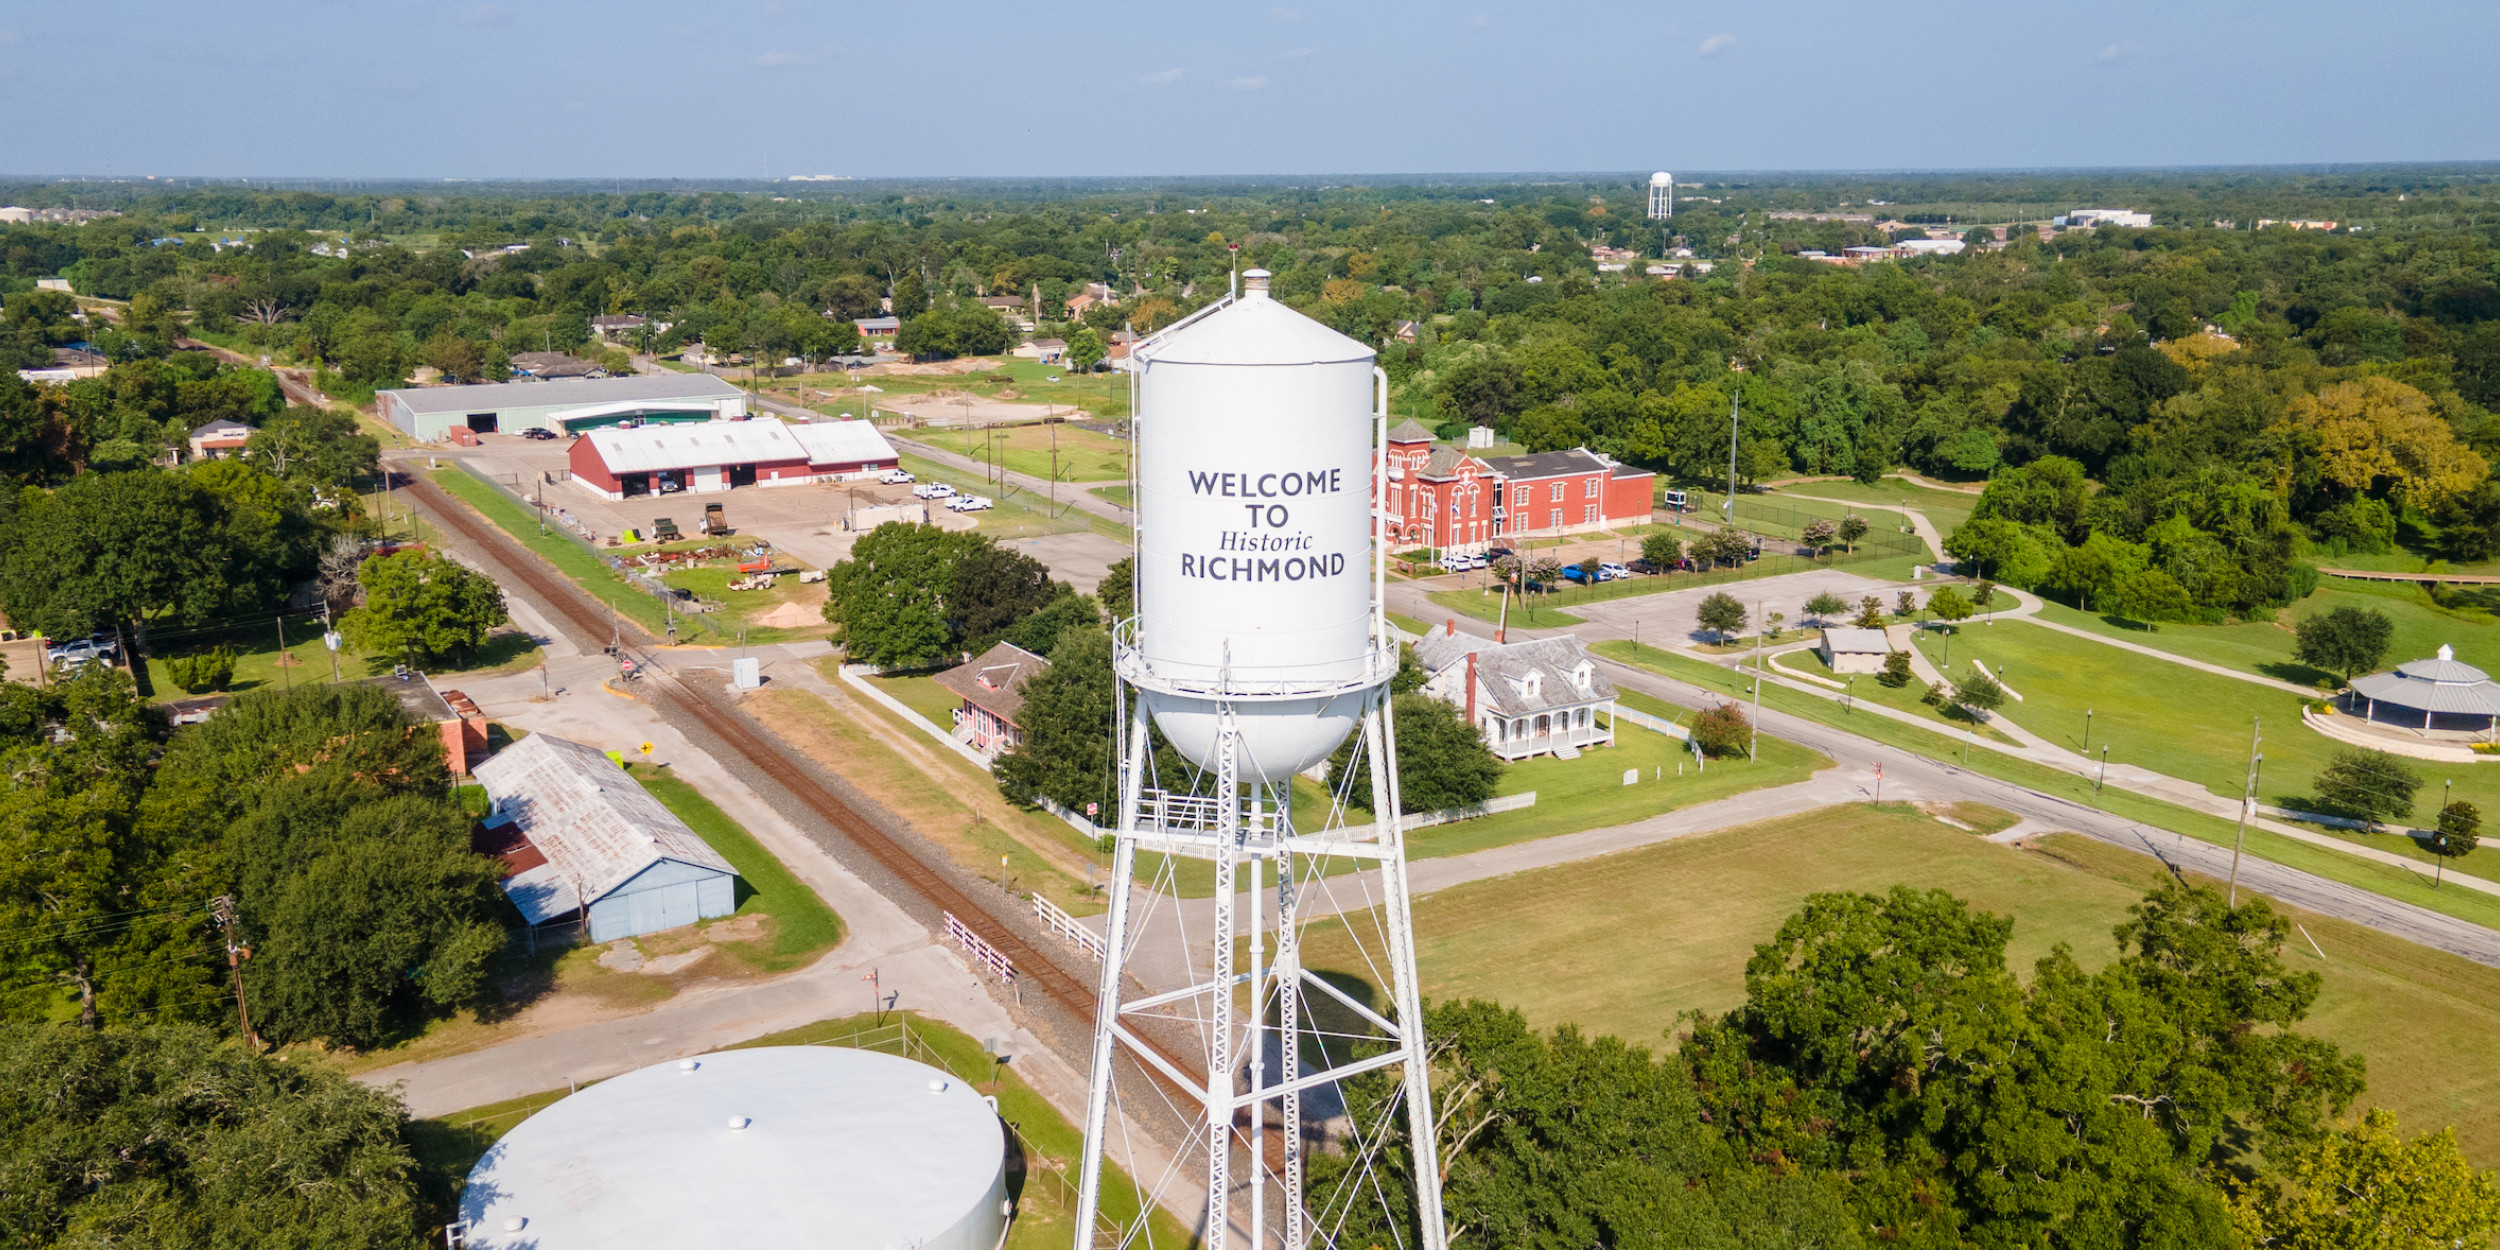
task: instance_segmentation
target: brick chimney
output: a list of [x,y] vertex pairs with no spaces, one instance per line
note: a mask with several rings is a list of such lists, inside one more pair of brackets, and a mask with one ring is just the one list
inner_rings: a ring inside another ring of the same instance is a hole
[[1477,668],[1478,654],[1471,650],[1467,655],[1465,708],[1467,721],[1470,726],[1475,726],[1477,722]]

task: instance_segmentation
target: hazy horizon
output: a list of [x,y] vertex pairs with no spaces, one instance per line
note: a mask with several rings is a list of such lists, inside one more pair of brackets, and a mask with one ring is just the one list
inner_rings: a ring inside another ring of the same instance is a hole
[[2009,14],[1971,0],[1869,23],[1860,8],[1822,0],[1748,11],[1588,0],[1518,12],[1381,4],[1332,8],[1256,5],[1152,13],[1087,1],[1047,12],[989,2],[884,11],[862,18],[818,0],[761,0],[698,12],[641,0],[621,4],[428,2],[387,9],[287,0],[211,9],[149,1],[107,23],[68,5],[0,18],[0,107],[16,120],[0,158],[13,177],[179,178],[356,181],[755,180],[830,173],[864,181],[1065,178],[1515,178],[1546,169],[1754,174],[2166,170],[2475,163],[2500,157],[2481,53],[2500,37],[2500,7],[2417,1],[2356,13],[2319,3],[2164,5],[2141,0]]

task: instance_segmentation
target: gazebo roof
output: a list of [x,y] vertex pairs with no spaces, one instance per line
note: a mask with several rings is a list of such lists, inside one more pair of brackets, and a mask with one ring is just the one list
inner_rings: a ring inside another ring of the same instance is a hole
[[2374,702],[2434,713],[2500,717],[2500,684],[2493,683],[2481,669],[2454,660],[2452,648],[2442,645],[2435,658],[2400,664],[2394,672],[2372,674],[2353,679],[2352,688]]

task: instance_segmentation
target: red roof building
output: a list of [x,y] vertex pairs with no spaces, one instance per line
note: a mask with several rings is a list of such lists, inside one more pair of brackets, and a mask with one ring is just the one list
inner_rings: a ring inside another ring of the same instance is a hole
[[1625,468],[1586,448],[1514,456],[1478,457],[1454,447],[1436,444],[1431,431],[1409,419],[1388,433],[1385,511],[1391,541],[1469,554],[1519,538],[1566,535],[1646,522],[1651,515],[1656,475]]

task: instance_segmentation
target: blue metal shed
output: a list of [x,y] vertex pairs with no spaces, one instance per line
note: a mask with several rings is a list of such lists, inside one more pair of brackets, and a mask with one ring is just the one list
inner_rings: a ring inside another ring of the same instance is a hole
[[503,887],[532,926],[583,911],[590,940],[604,942],[646,934],[731,914],[736,908],[734,867],[597,748],[540,733],[517,743],[474,770],[493,803],[489,827],[510,825],[529,847],[506,858],[518,868]]

